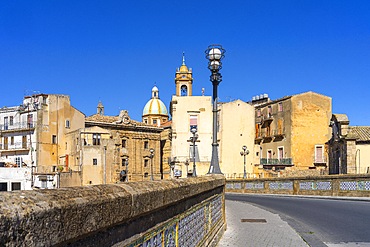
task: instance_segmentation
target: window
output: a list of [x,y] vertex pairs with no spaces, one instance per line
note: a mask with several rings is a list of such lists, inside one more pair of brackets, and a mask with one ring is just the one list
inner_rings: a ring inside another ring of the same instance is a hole
[[149,160],[145,159],[147,160],[144,160],[144,167],[148,167],[149,163]]
[[7,186],[8,188],[7,183],[7,182],[0,182],[0,191],[7,191]]
[[148,173],[146,173],[148,172],[144,173],[144,177],[148,177]]
[[68,120],[66,120],[65,125],[66,128],[70,128],[70,121]]
[[282,102],[279,102],[278,105],[278,111],[281,112],[283,111],[283,106]]
[[21,167],[22,163],[22,157],[15,157],[15,162],[17,166],[17,167]]
[[181,88],[181,96],[188,96],[188,92],[187,94],[188,89],[186,85],[182,85]]
[[10,116],[9,119],[9,125],[12,126],[13,126],[14,122],[13,120],[13,116]]
[[268,117],[271,117],[272,115],[272,106],[268,106]]
[[127,142],[127,140],[126,139],[122,139],[122,148],[126,148]]
[[4,130],[8,130],[8,117],[4,117]]
[[12,136],[11,139],[11,145],[14,145],[14,136]]
[[99,134],[93,134],[93,145],[100,145],[100,143],[101,135]]
[[57,144],[57,136],[56,135],[52,135],[52,144]]
[[27,148],[27,136],[22,136],[22,148],[25,149]]
[[157,119],[153,119],[153,124],[157,124]]
[[149,147],[149,142],[148,141],[144,141],[144,149],[148,149]]
[[94,158],[93,161],[93,165],[97,165],[98,163],[96,158]]
[[261,115],[261,109],[258,109],[257,112],[257,117],[260,117]]
[[8,150],[8,137],[4,137],[4,149],[7,150]]
[[190,115],[189,119],[190,121],[190,132],[194,127],[197,131],[198,120],[197,122],[198,119],[198,116],[196,115]]
[[29,128],[33,128],[33,115],[32,114],[28,114],[27,117],[27,127]]
[[267,153],[267,159],[272,159],[272,150],[268,150]]
[[144,121],[145,124],[148,124],[148,120],[146,118]]
[[284,157],[284,148],[282,147],[278,147],[278,159],[283,159]]
[[315,148],[315,163],[322,163],[324,162],[323,147],[322,145],[316,145]]
[[21,190],[21,183],[19,182],[12,182],[11,185],[11,189],[12,191],[17,190]]

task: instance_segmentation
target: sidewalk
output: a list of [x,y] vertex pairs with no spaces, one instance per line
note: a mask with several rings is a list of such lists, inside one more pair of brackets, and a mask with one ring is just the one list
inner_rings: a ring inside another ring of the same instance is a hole
[[[276,247],[306,247],[308,246],[302,238],[285,222],[278,215],[259,208],[247,203],[226,200],[226,213],[227,229],[219,243],[219,247],[231,246],[234,247],[245,247],[249,246],[254,247],[263,247],[267,246]],[[249,222],[254,220],[260,222]]]

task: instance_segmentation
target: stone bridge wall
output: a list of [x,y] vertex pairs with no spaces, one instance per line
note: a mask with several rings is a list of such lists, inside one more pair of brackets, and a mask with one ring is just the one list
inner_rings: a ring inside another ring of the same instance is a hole
[[370,197],[370,177],[367,173],[366,175],[331,175],[310,177],[282,178],[251,179],[241,180],[227,180],[226,185],[226,192],[252,193],[269,194],[279,194],[302,195],[336,196]]
[[225,228],[224,190],[225,180],[222,175],[214,175],[193,178],[159,181],[134,182],[111,185],[102,185],[56,189],[52,190],[18,191],[0,193],[0,246],[128,246],[186,246],[189,240],[199,246],[215,246],[222,235]]

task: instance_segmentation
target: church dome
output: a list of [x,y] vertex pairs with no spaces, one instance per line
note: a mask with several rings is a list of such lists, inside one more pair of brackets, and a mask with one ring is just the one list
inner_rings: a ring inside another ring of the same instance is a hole
[[168,112],[166,107],[164,103],[159,99],[158,93],[159,91],[157,87],[155,85],[152,89],[152,97],[146,104],[143,110],[143,116],[150,115],[163,115],[168,116]]

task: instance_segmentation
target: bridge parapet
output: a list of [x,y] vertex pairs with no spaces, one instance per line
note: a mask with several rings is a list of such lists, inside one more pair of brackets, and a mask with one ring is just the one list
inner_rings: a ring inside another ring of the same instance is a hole
[[215,246],[222,235],[225,228],[224,192],[225,180],[222,175],[214,175],[192,178],[161,181],[134,182],[111,185],[102,185],[66,188],[54,190],[20,191],[0,193],[0,246],[50,246],[57,245],[62,246],[71,244],[77,246],[186,246],[187,240],[199,246]]
[[226,182],[226,192],[252,193],[267,194],[278,194],[301,195],[335,196],[362,197],[370,197],[370,174],[364,175],[333,175],[305,177],[277,178],[253,179],[228,179]]

